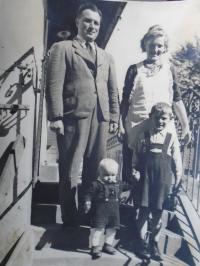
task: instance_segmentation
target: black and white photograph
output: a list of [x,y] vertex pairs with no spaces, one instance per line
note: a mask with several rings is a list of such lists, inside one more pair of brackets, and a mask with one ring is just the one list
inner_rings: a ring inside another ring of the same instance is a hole
[[200,266],[200,26],[200,0],[0,0],[0,265],[5,266],[152,266]]

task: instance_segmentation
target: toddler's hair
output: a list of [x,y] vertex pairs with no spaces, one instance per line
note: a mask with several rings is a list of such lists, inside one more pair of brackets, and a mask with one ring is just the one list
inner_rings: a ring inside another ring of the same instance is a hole
[[143,52],[146,52],[146,45],[148,41],[152,39],[152,40],[158,37],[164,37],[165,48],[165,52],[169,51],[168,50],[169,42],[168,37],[164,30],[163,30],[161,26],[158,25],[154,25],[150,27],[147,32],[143,37],[141,41],[141,48]]
[[98,175],[102,176],[103,175],[113,175],[111,174],[117,175],[118,171],[118,167],[119,167],[118,163],[114,160],[110,158],[104,158],[106,159],[102,159],[99,164],[98,169],[97,171]]
[[170,117],[171,120],[173,118],[173,114],[172,109],[170,105],[164,102],[159,102],[153,106],[149,115],[150,115],[150,118],[154,113],[155,115],[155,113],[159,115],[168,114]]

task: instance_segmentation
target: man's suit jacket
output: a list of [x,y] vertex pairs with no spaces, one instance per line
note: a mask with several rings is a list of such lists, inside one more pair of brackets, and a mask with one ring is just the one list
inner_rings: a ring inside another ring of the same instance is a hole
[[114,63],[111,56],[99,47],[96,47],[97,49],[96,76],[94,77],[87,65],[87,62],[92,63],[86,49],[85,50],[75,38],[73,41],[62,41],[54,44],[51,49],[48,63],[47,80],[47,87],[46,94],[48,109],[48,114],[49,120],[55,120],[67,115],[77,118],[83,118],[88,117],[90,113],[93,109],[96,103],[96,97],[98,97],[100,107],[105,121],[109,121],[118,122],[119,116],[119,102]]

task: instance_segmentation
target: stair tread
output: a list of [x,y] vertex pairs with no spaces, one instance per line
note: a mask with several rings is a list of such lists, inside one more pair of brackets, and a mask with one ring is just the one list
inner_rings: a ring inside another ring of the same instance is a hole
[[40,174],[38,178],[39,181],[43,183],[57,183],[59,182],[58,165],[57,163],[51,163],[53,164],[41,165],[40,166]]
[[[85,226],[78,228],[64,228],[59,224],[46,224],[39,227],[34,226],[34,231],[38,231],[40,236],[34,252],[34,257],[36,261],[44,260],[43,261],[47,260],[58,259],[63,261],[63,264],[57,264],[62,265],[68,261],[75,259],[79,261],[77,265],[83,265],[90,266],[91,258],[89,252],[88,245],[89,227]],[[103,254],[102,258],[110,263],[111,258],[113,262],[118,261],[119,265],[124,265],[128,257],[132,263],[128,265],[135,265],[141,261],[132,251],[130,247],[127,248],[122,246],[118,246],[118,250],[115,256],[111,256],[106,254]],[[163,256],[164,260],[163,265],[175,265],[177,266],[182,265],[182,266],[186,265],[185,263],[173,256],[168,256],[164,254]],[[150,265],[160,265],[160,263],[152,260]],[[165,234],[169,234],[169,230],[166,229],[162,232]],[[180,238],[180,236],[172,233],[172,237]],[[83,264],[79,264],[81,260],[84,260]],[[33,265],[37,266],[37,263]]]
[[[65,259],[66,263],[68,261],[71,262],[72,260],[75,264],[78,259],[80,266],[83,265],[93,265],[94,262],[91,259],[90,253],[89,249],[77,249],[76,251],[72,251],[60,250],[48,247],[40,251],[35,250],[33,254],[35,262],[43,260],[43,261],[48,260],[52,261],[53,260],[57,261],[59,264],[59,261]],[[98,265],[100,266],[102,261],[102,265],[110,265],[110,263],[114,263],[116,266],[116,262],[120,265],[125,265],[124,263],[126,262],[128,257],[129,263],[128,265],[137,265],[143,261],[139,258],[133,253],[129,252],[121,253],[118,249],[114,257],[105,253],[102,253],[102,255],[101,260],[98,260]],[[170,257],[166,255],[163,255],[163,259],[162,264],[159,262],[153,260],[152,259],[148,265],[157,266],[155,265],[165,265],[172,266],[170,265],[179,266],[184,266],[188,265],[186,264],[182,261],[174,257]],[[109,264],[105,264],[106,261]],[[36,263],[33,265],[37,265]],[[65,265],[69,265],[71,264],[67,264]],[[80,263],[81,260],[82,263]]]

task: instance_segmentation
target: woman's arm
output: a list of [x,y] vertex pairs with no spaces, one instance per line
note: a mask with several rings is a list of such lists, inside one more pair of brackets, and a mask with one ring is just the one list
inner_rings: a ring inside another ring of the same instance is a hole
[[141,158],[141,156],[139,156],[141,153],[142,147],[142,143],[143,143],[145,138],[143,133],[141,133],[138,137],[137,141],[133,148],[132,161],[132,177],[138,181],[140,178],[140,174],[138,167],[139,166],[141,162],[139,161]]
[[180,101],[174,102],[174,109],[177,116],[181,124],[182,130],[182,136],[186,144],[188,144],[190,142],[191,138],[191,132],[190,132],[188,120],[186,110],[182,100],[178,100]]
[[182,136],[185,141],[185,142],[187,145],[190,141],[191,137],[191,132],[190,132],[188,120],[186,110],[184,105],[182,99],[180,88],[178,85],[177,76],[175,69],[172,64],[171,66],[171,71],[173,79],[173,97],[174,109],[177,116],[181,124],[182,130]]
[[130,94],[132,90],[134,83],[135,78],[137,74],[137,69],[136,65],[131,65],[128,69],[126,75],[123,90],[122,96],[122,100],[120,106],[120,128],[122,133],[124,133],[125,121],[128,112],[129,106],[129,100]]

